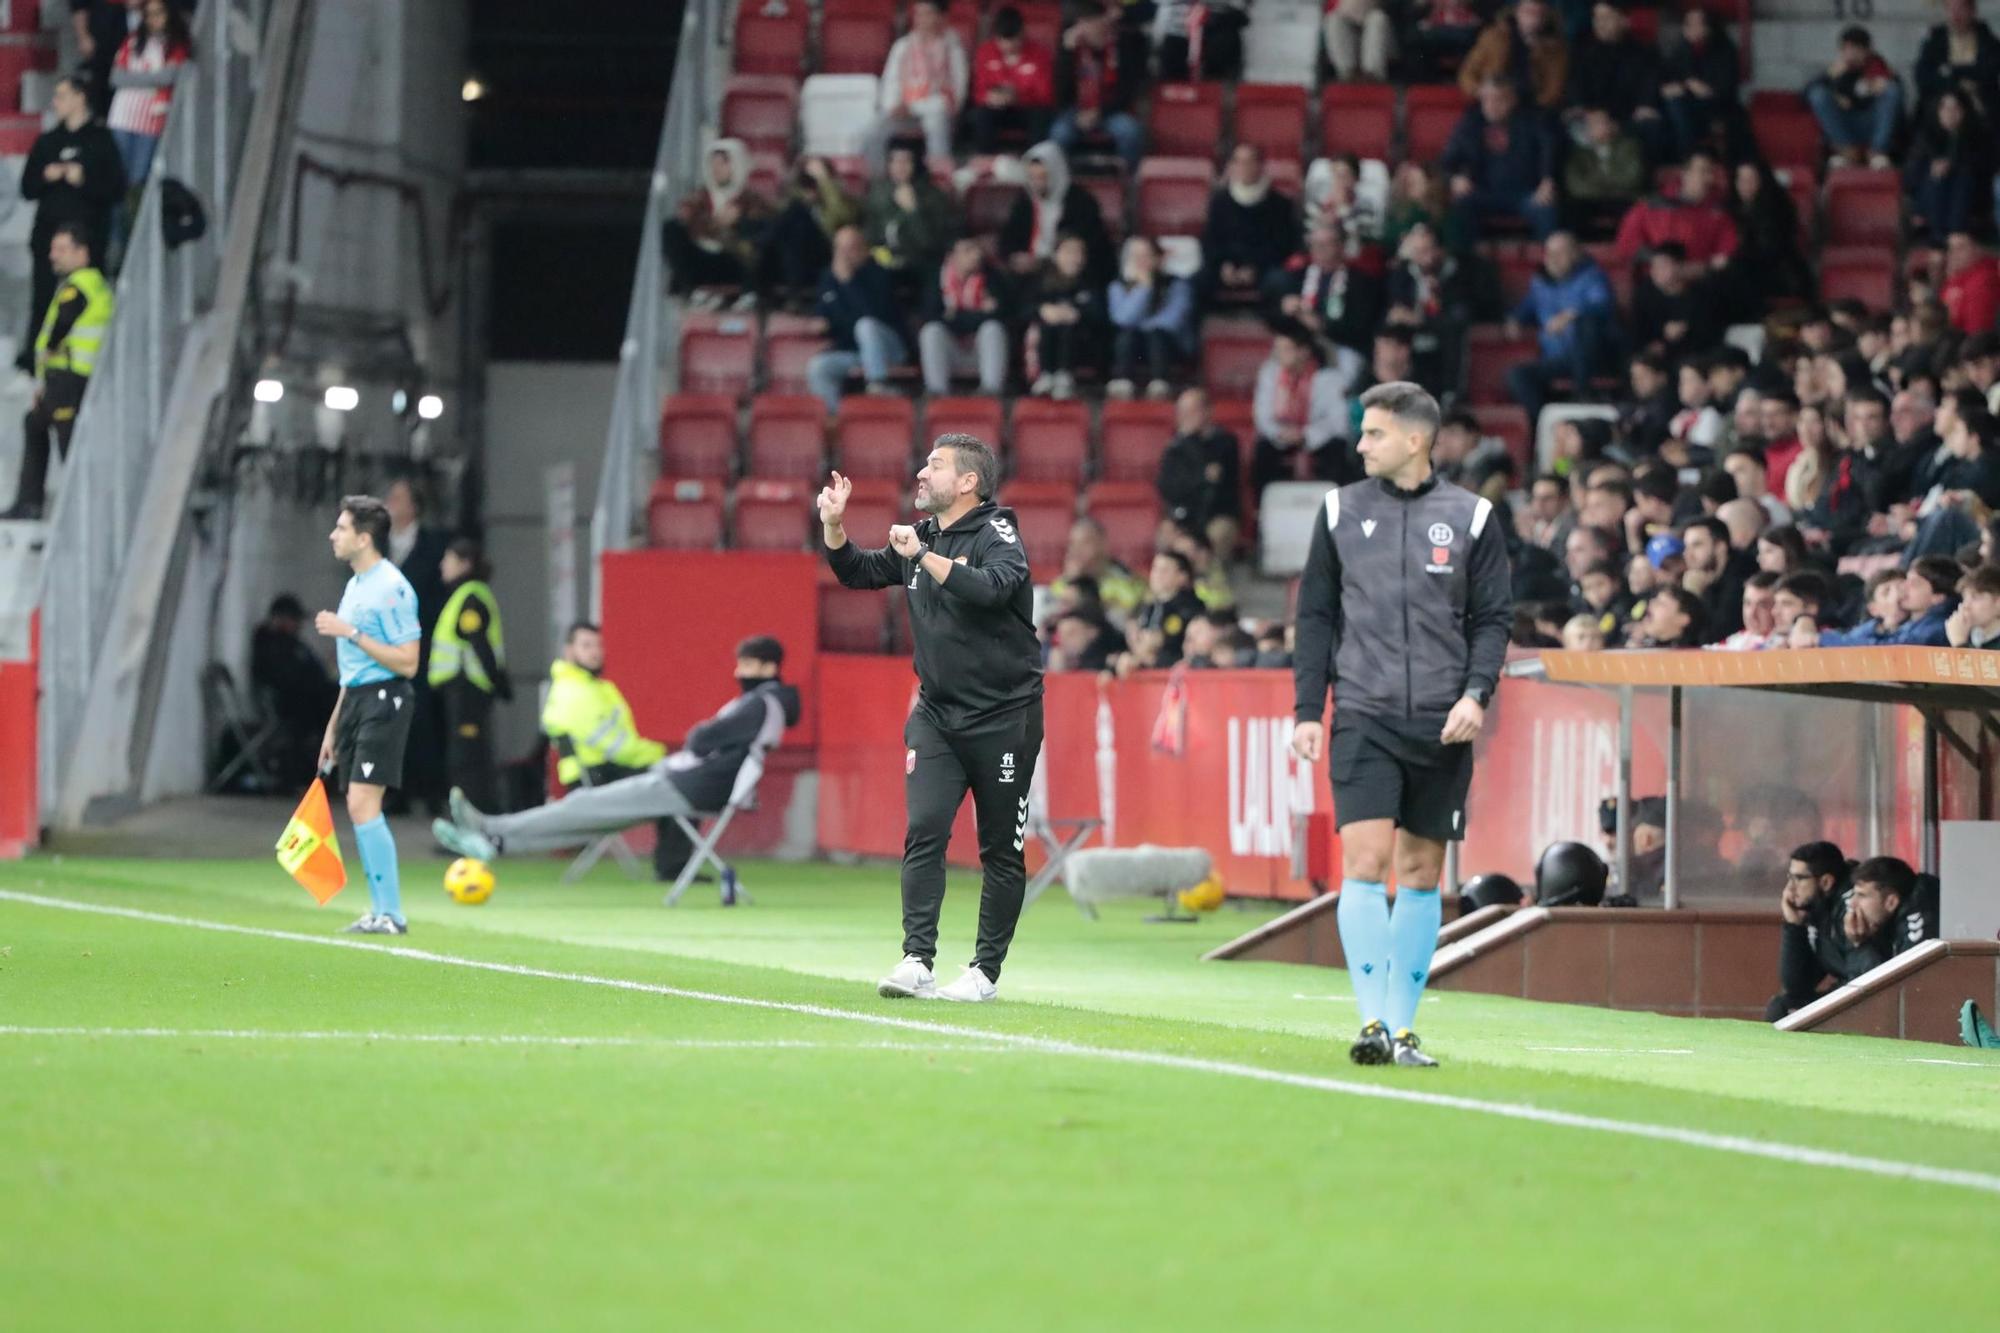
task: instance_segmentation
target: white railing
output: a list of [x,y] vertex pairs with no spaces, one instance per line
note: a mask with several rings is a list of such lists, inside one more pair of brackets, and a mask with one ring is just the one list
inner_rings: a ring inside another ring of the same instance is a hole
[[668,272],[661,251],[661,232],[676,199],[700,177],[708,121],[720,99],[723,26],[729,0],[688,0],[647,204],[602,469],[592,516],[590,585],[593,615],[598,609],[598,559],[605,551],[625,549],[634,543],[645,459],[657,448],[658,421],[664,394],[673,384],[679,303],[667,299]]

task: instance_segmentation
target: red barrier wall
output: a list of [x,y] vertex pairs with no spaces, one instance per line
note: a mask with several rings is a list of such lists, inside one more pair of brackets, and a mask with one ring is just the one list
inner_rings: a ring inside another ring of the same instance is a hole
[[[829,654],[820,660],[821,722],[819,732],[819,781],[818,840],[822,850],[894,859],[902,856],[906,819],[903,725],[915,698],[916,680],[908,657]],[[977,865],[977,843],[969,800],[961,809],[947,854],[951,865]]]
[[786,733],[786,748],[811,747],[817,739],[818,691],[815,683],[818,654],[817,580],[820,561],[808,554],[715,553],[637,550],[605,554],[602,561],[602,616],[607,659],[606,672],[625,692],[643,734],[672,745],[734,695],[736,688],[730,677],[735,643],[754,634],[773,634],[786,649],[785,678],[799,688],[805,702],[800,724]]
[[[38,835],[37,742],[38,669],[34,658],[26,662],[0,662],[0,859],[17,859],[35,844]],[[31,653],[38,653],[38,620],[31,633]]]

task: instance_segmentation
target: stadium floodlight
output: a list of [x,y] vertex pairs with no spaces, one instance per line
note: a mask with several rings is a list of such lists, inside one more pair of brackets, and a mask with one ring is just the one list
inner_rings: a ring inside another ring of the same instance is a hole
[[440,418],[444,411],[444,403],[441,397],[435,394],[424,394],[417,401],[417,413],[421,419],[428,421]]
[[266,404],[273,404],[281,401],[285,394],[285,387],[281,381],[269,378],[257,380],[253,389],[253,396],[256,402]]
[[354,387],[343,385],[333,385],[326,388],[323,400],[325,407],[340,412],[352,411],[358,406],[360,399],[358,391]]
[[478,101],[484,98],[487,91],[486,87],[480,79],[475,76],[468,76],[462,84],[461,95],[463,101],[469,103]]

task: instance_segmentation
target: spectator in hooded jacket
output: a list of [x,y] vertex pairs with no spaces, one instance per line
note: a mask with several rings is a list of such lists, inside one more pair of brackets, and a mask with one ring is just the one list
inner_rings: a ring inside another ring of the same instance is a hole
[[1482,83],[1495,77],[1510,84],[1524,103],[1549,110],[1561,105],[1566,86],[1570,61],[1568,45],[1545,0],[1517,0],[1517,4],[1502,10],[1482,32],[1458,70],[1458,83],[1467,96],[1478,96]]
[[1487,219],[1497,216],[1519,216],[1538,239],[1547,237],[1557,226],[1556,143],[1539,110],[1521,105],[1512,82],[1496,75],[1480,82],[1477,102],[1467,109],[1448,140],[1442,160],[1462,234],[1480,235]]
[[1045,47],[1026,38],[1023,18],[1017,7],[1007,4],[995,12],[988,39],[979,46],[973,58],[970,119],[974,152],[984,155],[996,152],[1001,134],[1019,135],[1030,145],[1045,139],[1054,110],[1054,54]]
[[888,143],[913,129],[921,133],[931,158],[948,158],[952,155],[953,127],[966,102],[969,60],[957,33],[946,21],[947,0],[916,0],[910,10],[910,30],[891,46],[879,85],[879,115],[865,136],[863,150],[872,174],[880,174]]
[[1009,359],[1007,278],[986,262],[979,239],[962,236],[953,244],[934,281],[925,286],[920,301],[919,356],[926,392],[934,397],[950,394],[953,375],[976,369],[981,394],[997,398],[1005,389]]
[[918,156],[916,145],[904,142],[890,148],[886,176],[872,184],[864,204],[864,228],[878,260],[899,280],[898,286],[911,293],[940,264],[959,226],[954,201],[937,184]]
[[1658,108],[1661,65],[1657,49],[1634,36],[1625,10],[1611,0],[1597,0],[1591,10],[1591,28],[1573,46],[1569,54],[1565,120],[1571,124],[1573,134],[1581,129],[1582,108],[1600,107],[1608,111],[1621,127],[1637,136],[1655,157],[1665,155],[1669,130]]
[[1903,176],[1914,237],[1941,245],[1952,233],[1966,231],[1976,211],[1983,216],[1988,206],[1988,190],[1993,178],[1992,132],[1969,112],[1966,97],[1955,89],[1947,89],[1937,97],[1925,114],[1925,121],[1908,151]]
[[705,181],[681,200],[674,217],[663,223],[663,250],[669,269],[671,290],[682,295],[706,287],[749,286],[763,229],[772,216],[769,204],[748,187],[749,153],[742,140],[728,138],[715,141],[705,159]]
[[1065,232],[1083,237],[1089,258],[1089,271],[1098,282],[1107,282],[1113,273],[1114,254],[1098,203],[1090,191],[1072,183],[1065,152],[1051,141],[1031,147],[1022,159],[1026,187],[1016,198],[998,236],[998,252],[1009,271],[1018,277],[1033,277],[1054,254],[1057,238]]
[[1945,91],[1956,91],[1967,100],[1969,111],[1987,124],[2000,123],[2000,41],[1988,25],[1977,17],[1975,0],[1944,0],[1945,21],[1928,30],[1915,62],[1914,79],[1920,107],[1925,113]]
[[1028,355],[1034,379],[1031,394],[1065,399],[1075,396],[1077,369],[1101,367],[1109,329],[1104,289],[1092,280],[1088,270],[1087,248],[1082,237],[1069,233],[1060,237],[1053,257],[1038,276],[1032,301],[1033,320]]
[[1680,245],[1689,263],[1719,270],[1727,265],[1739,242],[1735,224],[1716,197],[1722,183],[1717,161],[1707,150],[1696,150],[1684,165],[1677,193],[1672,198],[1660,193],[1635,203],[1620,223],[1615,245],[1618,262],[1630,264],[1643,252],[1670,242]]
[[1253,418],[1259,435],[1253,448],[1250,483],[1253,496],[1261,496],[1265,485],[1294,476],[1301,453],[1308,459],[1312,477],[1337,484],[1358,480],[1364,474],[1346,433],[1350,424],[1349,394],[1362,368],[1362,358],[1345,348],[1333,348],[1331,356],[1310,331],[1296,321],[1282,318],[1271,321],[1274,337],[1272,353],[1259,369],[1253,400]]
[[1898,129],[1903,97],[1901,85],[1889,64],[1874,50],[1868,29],[1851,25],[1840,32],[1836,56],[1824,75],[1811,81],[1803,93],[1821,127],[1829,152],[1836,158],[1844,157],[1851,163],[1886,169],[1892,165],[1889,156]]
[[1160,248],[1149,237],[1135,236],[1125,242],[1120,277],[1111,283],[1107,296],[1108,315],[1114,332],[1108,395],[1116,400],[1132,398],[1139,378],[1145,376],[1147,398],[1163,402],[1172,395],[1171,378],[1175,367],[1194,355],[1195,301],[1191,284],[1162,272]]
[[1532,430],[1555,380],[1568,379],[1580,392],[1607,361],[1615,343],[1613,297],[1607,277],[1569,232],[1556,232],[1547,239],[1542,269],[1531,280],[1530,289],[1509,317],[1510,331],[1517,336],[1522,326],[1533,325],[1538,331],[1539,359],[1515,366],[1508,373],[1509,390],[1527,413]]
[[1265,291],[1267,283],[1282,282],[1283,267],[1298,242],[1298,218],[1292,202],[1274,188],[1260,148],[1244,142],[1233,150],[1222,185],[1212,194],[1202,237],[1203,270],[1200,281],[1204,297],[1210,299],[1219,294],[1252,295]]
[[1073,153],[1086,136],[1108,135],[1129,170],[1135,173],[1144,150],[1145,128],[1129,109],[1144,71],[1123,68],[1115,26],[1115,6],[1102,0],[1087,0],[1063,35],[1055,66],[1055,101],[1059,109],[1049,135],[1066,153]]
[[1681,12],[1680,41],[1667,52],[1661,69],[1660,100],[1672,132],[1673,156],[1683,158],[1698,146],[1709,144],[1718,129],[1723,133],[1725,147],[1733,161],[1745,155],[1749,135],[1738,91],[1741,67],[1738,49],[1726,30],[1718,26],[1710,12],[1692,3]]

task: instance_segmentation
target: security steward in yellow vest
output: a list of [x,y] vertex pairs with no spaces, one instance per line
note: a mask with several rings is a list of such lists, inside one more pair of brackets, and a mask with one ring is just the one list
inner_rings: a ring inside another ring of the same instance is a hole
[[432,634],[427,680],[440,704],[445,730],[445,765],[450,782],[483,808],[497,808],[498,779],[491,729],[494,700],[511,700],[513,691],[505,665],[503,632],[498,606],[487,580],[491,575],[478,541],[460,537],[449,545],[440,564],[448,596]]
[[[639,735],[633,712],[617,685],[602,675],[605,659],[602,635],[598,625],[581,621],[570,627],[562,658],[551,665],[549,689],[542,712],[542,728],[559,755],[558,780],[571,789],[587,781],[595,787],[643,773],[666,757],[665,745]],[[656,819],[655,877],[669,881],[677,876],[693,849],[679,825],[671,818]]]
[[111,321],[116,302],[109,282],[94,264],[90,240],[81,225],[67,223],[55,228],[49,247],[49,259],[60,283],[44,317],[34,346],[38,388],[33,406],[24,419],[24,450],[14,503],[3,519],[36,519],[42,516],[52,434],[59,454],[66,459],[77,413]]

